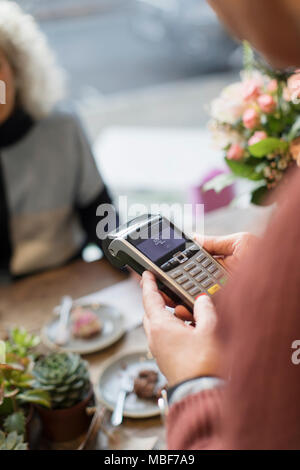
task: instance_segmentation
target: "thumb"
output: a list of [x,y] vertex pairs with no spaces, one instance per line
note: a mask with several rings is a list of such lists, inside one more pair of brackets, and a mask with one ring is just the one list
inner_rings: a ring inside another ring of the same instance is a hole
[[212,255],[218,255],[229,256],[233,254],[234,247],[233,246],[234,241],[236,241],[236,237],[232,236],[217,236],[219,237],[211,236],[201,236],[195,233],[193,239]]
[[196,330],[200,330],[204,333],[212,333],[216,326],[217,322],[217,315],[216,310],[213,303],[211,299],[208,295],[204,294],[204,295],[199,296],[195,303],[194,310],[194,318],[196,325]]

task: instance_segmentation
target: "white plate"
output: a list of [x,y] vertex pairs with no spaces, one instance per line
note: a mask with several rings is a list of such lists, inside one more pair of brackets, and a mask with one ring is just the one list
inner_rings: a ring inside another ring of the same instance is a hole
[[[136,352],[120,356],[108,362],[107,366],[102,373],[99,379],[97,390],[97,394],[99,399],[106,407],[112,411],[114,410],[118,394],[123,373],[127,373],[133,380],[142,369],[150,369],[155,370],[158,374],[158,379],[157,388],[161,387],[166,384],[166,380],[159,370],[155,360],[147,358],[147,352],[142,352]],[[124,408],[124,417],[137,418],[146,418],[159,415],[160,411],[156,400],[138,398],[133,392],[127,395]]]
[[90,305],[82,305],[82,307],[92,310],[99,318],[102,324],[102,332],[88,339],[76,338],[71,335],[69,341],[63,347],[59,347],[55,342],[56,334],[58,323],[58,318],[55,318],[43,327],[41,334],[42,339],[45,344],[52,349],[78,353],[79,354],[90,354],[104,349],[118,341],[123,336],[125,332],[123,324],[123,317],[117,309],[108,305],[100,304],[101,305],[92,304]]

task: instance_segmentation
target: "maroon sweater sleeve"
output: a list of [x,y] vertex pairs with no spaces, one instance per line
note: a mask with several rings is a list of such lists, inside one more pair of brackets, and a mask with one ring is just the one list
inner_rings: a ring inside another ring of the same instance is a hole
[[264,237],[239,265],[238,269],[216,301],[216,305],[219,318],[218,335],[222,350],[222,362],[225,370],[230,370],[230,379],[223,391],[218,389],[205,391],[193,396],[189,396],[172,406],[168,418],[168,447],[175,449],[300,449],[300,366],[292,363],[292,343],[300,338],[300,222],[299,214],[300,188],[300,177],[298,169],[292,181],[286,180],[282,194],[278,196],[279,206]]
[[171,406],[167,421],[167,432],[168,448],[174,450],[220,449],[222,445],[220,438],[219,429],[222,398],[224,392],[220,386],[215,388],[207,390],[188,396]]

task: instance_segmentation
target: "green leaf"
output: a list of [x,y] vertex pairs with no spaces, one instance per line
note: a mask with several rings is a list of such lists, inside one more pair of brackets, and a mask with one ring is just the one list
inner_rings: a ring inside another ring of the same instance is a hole
[[239,177],[245,178],[256,181],[262,179],[263,179],[263,177],[262,173],[257,172],[256,167],[256,166],[251,165],[244,162],[232,160],[230,160],[226,158],[226,162],[234,174]]
[[261,186],[253,191],[252,194],[251,198],[251,202],[256,205],[264,205],[264,201],[266,196],[269,191],[268,192],[267,186]]
[[6,438],[5,434],[1,429],[0,431],[0,448],[4,443]]
[[39,404],[48,408],[52,407],[51,406],[51,401],[50,396],[48,392],[44,390],[35,389],[33,390],[27,390],[22,393],[18,393],[17,399],[23,402],[27,402]]
[[13,404],[13,403],[12,399],[8,398],[4,398],[3,402],[0,406],[0,417],[2,416],[6,416],[14,411]]
[[0,431],[0,450],[27,450],[28,448],[28,444],[24,442],[24,436],[22,435],[18,435],[15,431],[11,432],[7,435],[4,432]]
[[14,431],[15,431],[19,434],[24,434],[25,432],[25,417],[23,412],[22,411],[18,411],[13,413],[8,416],[7,417],[4,422],[4,430],[8,433]]
[[280,139],[272,137],[271,137],[264,139],[257,143],[253,145],[249,146],[249,150],[252,156],[256,157],[257,158],[261,158],[266,156],[277,151],[283,151],[287,150],[289,145],[287,142],[283,141]]
[[14,450],[27,450],[28,448],[28,444],[27,444],[23,442],[19,442],[16,446]]
[[37,336],[29,334],[26,330],[20,328],[14,328],[10,333],[10,338],[6,343],[7,353],[11,353],[15,354],[21,358],[26,358],[29,354],[31,349],[35,347],[39,343],[39,339]]
[[24,357],[28,354],[30,350],[38,345],[40,341],[39,337],[33,334],[28,333],[26,329],[22,328],[13,328],[10,333],[10,337],[9,342],[8,340],[6,344],[8,352],[13,352],[17,354],[22,357]]
[[243,41],[243,63],[244,69],[250,71],[253,69],[254,61],[254,53],[252,48],[248,41]]
[[213,190],[218,193],[222,191],[225,188],[233,184],[234,182],[237,178],[233,173],[223,173],[225,174],[220,174],[215,177],[209,181],[203,186],[203,190],[206,191]]
[[270,135],[280,135],[285,128],[286,126],[286,120],[282,117],[278,118],[270,114],[267,118],[266,122],[267,132]]
[[12,450],[14,448],[18,441],[18,436],[16,432],[14,431],[10,433],[9,433],[6,438],[6,446],[7,450]]
[[33,376],[30,374],[19,372],[15,372],[11,374],[10,383],[11,385],[18,388],[32,388],[33,382]]
[[291,128],[289,133],[288,134],[288,141],[290,141],[296,138],[297,137],[300,130],[300,115],[296,120]]

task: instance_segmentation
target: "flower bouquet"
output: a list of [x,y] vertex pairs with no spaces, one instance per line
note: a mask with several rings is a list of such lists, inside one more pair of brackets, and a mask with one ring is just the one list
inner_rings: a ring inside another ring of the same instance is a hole
[[241,81],[230,85],[223,90],[220,96],[211,103],[211,120],[210,125],[214,139],[218,146],[224,150],[226,163],[231,171],[216,177],[205,185],[205,190],[213,189],[218,192],[230,185],[238,178],[245,178],[253,182],[251,186],[251,203],[262,204],[268,192],[274,188],[283,180],[286,170],[296,162],[300,167],[300,70],[294,71],[278,72],[271,69],[257,58],[249,45],[244,43],[244,69],[241,73]]

